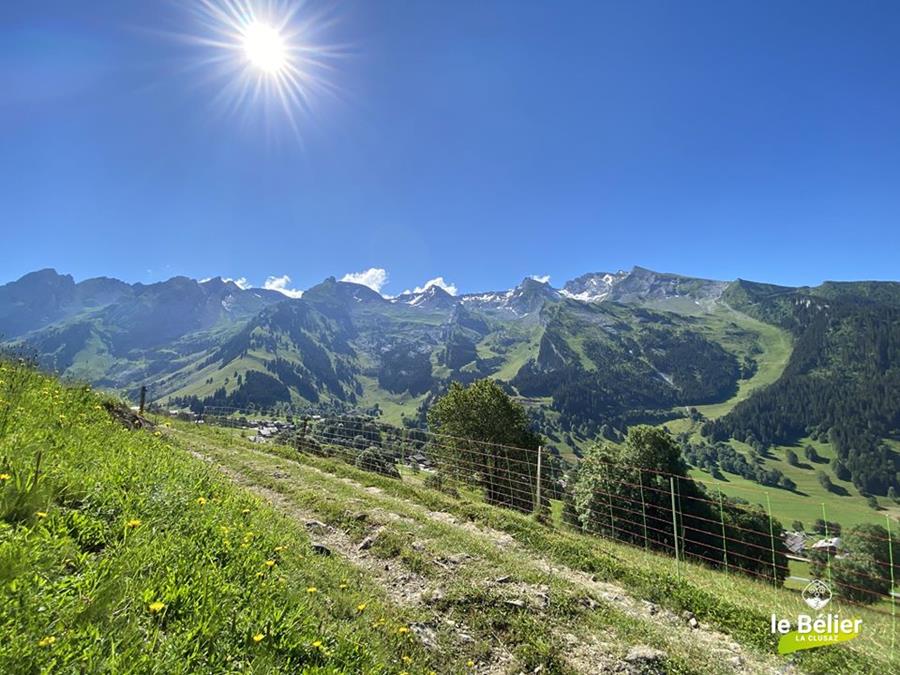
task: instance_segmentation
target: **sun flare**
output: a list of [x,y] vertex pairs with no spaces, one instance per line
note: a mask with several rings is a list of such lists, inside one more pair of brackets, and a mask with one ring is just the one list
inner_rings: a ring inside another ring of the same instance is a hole
[[280,123],[286,123],[300,138],[302,119],[311,115],[324,96],[334,94],[336,89],[331,79],[334,73],[333,62],[341,54],[339,49],[323,46],[319,41],[328,23],[321,14],[307,12],[304,0],[198,0],[193,10],[196,18],[195,31],[186,38],[204,51],[197,62],[210,69],[211,77],[222,86],[212,101],[226,111],[241,112],[247,117],[256,117],[274,129]]
[[283,37],[275,28],[264,23],[255,21],[247,26],[243,34],[243,46],[246,57],[251,64],[263,71],[270,74],[276,73],[285,68],[288,62],[286,46]]

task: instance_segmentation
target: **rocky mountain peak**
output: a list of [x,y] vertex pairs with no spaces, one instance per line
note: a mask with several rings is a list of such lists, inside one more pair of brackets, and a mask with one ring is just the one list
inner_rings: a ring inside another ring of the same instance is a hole
[[327,278],[322,282],[304,292],[303,299],[315,303],[347,303],[351,305],[362,303],[383,303],[388,302],[380,294],[367,286],[345,281],[337,281],[333,276]]
[[587,273],[565,283],[561,293],[570,298],[586,302],[601,302],[609,298],[615,286],[630,274],[620,270],[614,273],[605,272]]

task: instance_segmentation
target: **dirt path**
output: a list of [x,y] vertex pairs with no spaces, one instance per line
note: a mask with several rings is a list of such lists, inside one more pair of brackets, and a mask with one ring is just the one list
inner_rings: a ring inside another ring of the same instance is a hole
[[[430,521],[463,530],[504,554],[513,551],[540,573],[560,579],[584,591],[588,603],[593,595],[634,620],[664,627],[667,634],[686,644],[697,644],[715,659],[718,673],[763,673],[770,675],[799,672],[789,664],[750,652],[728,635],[702,624],[688,612],[680,615],[654,604],[634,597],[624,588],[615,584],[596,580],[589,574],[545,559],[524,548],[509,534],[468,521],[464,521],[447,512],[431,510],[410,500],[388,495],[378,488],[364,485],[350,478],[337,476],[304,463],[303,469],[317,473],[330,480],[338,480],[356,489],[386,499],[398,501]],[[194,456],[212,465],[234,482],[267,501],[280,511],[304,525],[314,542],[343,557],[375,579],[393,601],[404,606],[427,607],[424,599],[440,591],[440,581],[431,581],[410,570],[399,560],[378,558],[356,544],[347,533],[318,521],[315,513],[301,509],[288,497],[273,489],[260,485],[241,473],[196,450],[189,450]],[[604,640],[602,635],[578,636],[567,633],[561,636],[570,648],[565,659],[574,670],[585,673],[606,672],[656,672],[654,664],[662,654],[640,644],[634,647],[623,662],[614,645]],[[478,672],[504,674],[512,665],[512,656],[501,644],[493,645],[490,660]],[[546,599],[546,588],[518,588],[521,597]],[[242,448],[240,452],[270,462],[281,459],[258,449]],[[376,510],[387,519],[397,519],[402,517],[387,510]],[[471,633],[466,626],[457,626],[459,632],[468,639]],[[423,625],[421,635],[426,642],[432,629]],[[441,620],[435,615],[433,625]]]
[[[243,474],[192,448],[189,454],[213,467],[237,485],[267,502],[281,513],[304,525],[314,549],[324,555],[338,555],[363,571],[385,591],[390,600],[401,606],[414,607],[426,607],[425,597],[430,597],[439,589],[439,585],[430,583],[426,578],[408,569],[397,560],[380,558],[370,553],[368,547],[355,543],[346,532],[319,521],[314,512],[302,509],[286,496],[277,491],[258,484]],[[501,675],[507,673],[514,657],[502,645],[494,645],[489,658],[478,663],[477,672],[489,675]],[[426,647],[435,648],[437,616],[433,622],[415,623],[409,626]],[[461,641],[470,641],[473,631],[464,624],[452,621],[452,628]],[[376,527],[370,535],[371,540],[377,537],[381,529]]]
[[[536,568],[550,575],[565,579],[574,585],[597,594],[606,601],[633,618],[658,624],[663,623],[671,630],[682,635],[683,639],[702,644],[705,650],[720,657],[725,669],[735,673],[765,673],[773,675],[797,673],[797,669],[786,663],[764,658],[749,652],[729,635],[702,624],[689,611],[681,615],[647,601],[636,599],[624,588],[613,583],[598,581],[589,574],[545,559],[521,547],[515,539],[507,533],[468,521],[461,520],[452,514],[441,511],[430,511],[424,507],[404,498],[405,504],[422,512],[424,516],[434,521],[460,528],[477,535],[499,548],[507,550],[516,550],[533,562]],[[362,490],[381,493],[378,488],[364,486],[360,483],[349,478],[341,477],[342,481]],[[324,475],[331,475],[315,467],[308,467]]]
[[[749,652],[741,645],[728,635],[702,624],[689,612],[679,615],[648,601],[636,599],[624,588],[613,583],[598,581],[589,574],[542,558],[522,548],[509,534],[466,521],[462,522],[454,516],[445,512],[425,511],[428,517],[478,534],[500,547],[521,551],[538,569],[550,575],[565,579],[573,585],[594,593],[632,618],[666,625],[669,630],[682,635],[682,639],[703,645],[704,650],[721,658],[724,669],[736,673],[765,673],[773,675],[795,673],[799,672],[789,664],[776,663],[774,659],[767,660]],[[588,656],[590,650],[582,646],[581,657]]]

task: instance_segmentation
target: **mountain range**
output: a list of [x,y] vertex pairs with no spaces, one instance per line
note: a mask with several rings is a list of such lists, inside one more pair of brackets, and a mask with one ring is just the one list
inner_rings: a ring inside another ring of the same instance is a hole
[[[510,290],[454,295],[434,284],[419,292],[386,298],[369,287],[330,278],[292,299],[274,290],[244,288],[222,277],[200,281],[180,276],[154,284],[131,284],[105,277],[79,281],[46,268],[0,287],[0,335],[7,346],[27,346],[47,369],[134,397],[139,386],[147,385],[152,400],[170,407],[298,407],[332,411],[364,411],[407,426],[423,425],[428,404],[452,382],[492,377],[525,402],[542,431],[560,452],[576,454],[598,435],[613,438],[634,422],[665,423],[691,417],[710,441],[751,438],[763,446],[812,435],[829,438],[859,488],[880,493],[900,486],[895,445],[900,427],[900,282],[826,282],[819,286],[794,288],[750,282],[700,279],[635,267],[630,271],[587,273],[558,287],[529,277]],[[776,342],[785,345],[781,358],[771,350]]]

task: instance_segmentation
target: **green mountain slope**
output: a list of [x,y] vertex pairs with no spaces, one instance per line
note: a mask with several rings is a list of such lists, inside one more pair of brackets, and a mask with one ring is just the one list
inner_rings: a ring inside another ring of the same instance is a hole
[[740,403],[728,415],[707,425],[705,431],[713,440],[756,438],[763,446],[792,443],[805,436],[829,441],[836,448],[836,474],[845,473],[860,490],[881,494],[900,485],[900,461],[885,440],[900,434],[900,284],[828,284],[819,289],[782,289],[738,281],[725,296],[734,307],[792,331],[796,344],[782,376],[771,386]]
[[728,282],[697,279],[636,268],[629,272],[585,274],[557,289],[530,278],[508,291],[452,296],[437,287],[389,299],[361,285],[327,279],[297,299],[216,279],[200,283],[183,277],[148,286],[101,279],[79,282],[46,269],[0,288],[0,328],[11,341],[35,349],[44,367],[135,396],[138,386],[148,385],[151,400],[171,407],[292,408],[367,412],[407,426],[424,425],[427,406],[452,382],[492,376],[525,402],[552,447],[571,458],[600,435],[614,439],[635,422],[667,423],[677,433],[702,427],[708,442],[753,440],[762,446],[794,444],[806,436],[830,442],[838,457],[834,478],[849,477],[858,489],[881,494],[898,485],[898,458],[889,441],[898,436],[898,284],[885,282],[826,283],[816,288],[790,288],[742,281]]

